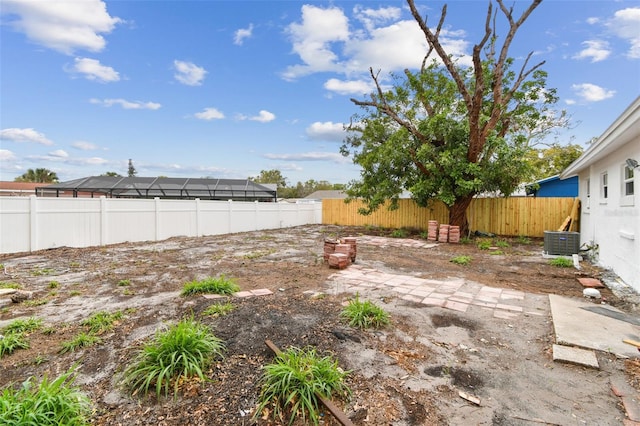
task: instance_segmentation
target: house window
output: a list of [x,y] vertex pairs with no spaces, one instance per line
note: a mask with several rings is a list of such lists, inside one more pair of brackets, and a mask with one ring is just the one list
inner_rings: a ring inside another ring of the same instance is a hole
[[601,174],[600,183],[600,195],[601,201],[602,203],[606,203],[608,198],[608,174],[609,173],[605,172]]
[[634,205],[634,196],[635,192],[634,183],[634,169],[628,166],[629,165],[624,165],[622,171],[621,205],[631,206]]

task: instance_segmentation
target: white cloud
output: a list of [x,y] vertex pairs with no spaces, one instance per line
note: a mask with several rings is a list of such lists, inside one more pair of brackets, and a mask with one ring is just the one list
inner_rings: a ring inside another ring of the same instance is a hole
[[252,37],[253,25],[254,24],[250,24],[248,28],[244,29],[239,29],[235,32],[234,39],[234,44],[237,45],[241,45],[244,43],[244,39]]
[[591,25],[592,25],[596,24],[600,22],[600,18],[596,17],[589,17],[591,18],[587,18],[586,22]]
[[308,153],[288,154],[274,154],[268,153],[263,155],[265,158],[277,160],[290,161],[328,161],[336,163],[342,163],[351,162],[351,160],[345,157],[338,153],[326,152],[306,152]]
[[627,55],[629,58],[636,59],[640,58],[640,29],[640,7],[636,7],[632,8],[627,8],[617,11],[612,18],[608,20],[607,25],[612,32],[617,36],[629,42],[630,46]]
[[245,120],[256,121],[260,122],[265,123],[273,121],[276,117],[275,114],[265,110],[261,110],[257,116],[247,116],[240,114],[237,117],[238,120]]
[[49,153],[50,156],[60,158],[68,158],[69,156],[69,155],[66,151],[59,149],[61,150],[56,150]]
[[101,100],[93,98],[94,99],[90,99],[90,103],[102,105],[106,107],[110,107],[114,105],[120,105],[124,109],[143,109],[156,110],[161,108],[161,104],[153,102],[129,101],[122,99],[107,99]]
[[0,161],[11,161],[16,159],[16,157],[13,152],[10,151],[5,149],[0,149]]
[[98,146],[92,143],[83,141],[72,142],[71,146],[77,149],[85,151],[95,150],[99,149]]
[[75,58],[75,62],[72,71],[78,73],[83,74],[86,79],[101,82],[112,82],[119,81],[120,79],[119,73],[111,67],[102,65],[98,60],[87,58]]
[[191,86],[197,86],[201,85],[207,73],[205,69],[194,64],[189,62],[174,60],[174,67],[177,73],[174,76],[176,80],[183,84]]
[[615,91],[606,89],[596,85],[589,83],[583,83],[581,84],[576,84],[572,85],[572,88],[578,97],[580,97],[583,101],[588,102],[596,102],[604,100],[613,97]]
[[338,63],[338,57],[331,49],[331,44],[337,42],[344,42],[348,40],[349,36],[348,19],[344,14],[342,10],[336,7],[322,8],[310,5],[302,5],[302,22],[288,25],[287,31],[293,44],[292,48],[304,64],[291,66],[282,74],[285,79],[294,79],[298,77],[316,72],[327,71],[337,71],[341,68]]
[[0,130],[0,139],[5,140],[16,142],[32,142],[44,145],[53,145],[53,142],[47,138],[44,134],[36,131],[32,128],[8,128],[6,129]]
[[592,63],[598,62],[606,59],[610,55],[611,51],[608,42],[600,40],[587,40],[581,44],[586,47],[577,54],[572,57],[575,59],[591,59]]
[[353,10],[356,18],[364,24],[366,28],[370,30],[383,23],[399,19],[401,15],[401,9],[396,7],[389,7],[376,9],[364,8],[358,5]]
[[66,54],[71,54],[77,50],[85,50],[93,52],[101,51],[105,47],[106,42],[102,34],[109,34],[117,24],[122,22],[119,18],[110,16],[105,2],[98,0],[70,1],[61,0],[55,1],[2,0],[2,14],[10,15],[6,22],[16,30],[23,33],[33,42]]
[[327,90],[343,95],[347,95],[351,94],[358,95],[363,95],[368,94],[375,90],[375,86],[371,80],[357,80],[345,81],[334,78],[331,78],[325,82],[324,87]]
[[204,111],[194,114],[195,117],[202,120],[206,120],[208,121],[216,119],[223,119],[225,118],[224,114],[215,108],[205,108]]
[[347,133],[344,129],[344,124],[340,123],[326,122],[314,122],[305,130],[310,139],[315,140],[327,141],[342,142],[347,134]]

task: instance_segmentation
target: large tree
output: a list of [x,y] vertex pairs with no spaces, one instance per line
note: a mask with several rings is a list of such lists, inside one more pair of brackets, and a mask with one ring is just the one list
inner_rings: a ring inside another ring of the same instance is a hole
[[[370,213],[390,199],[392,208],[397,207],[397,200],[403,190],[408,190],[419,205],[425,206],[434,200],[441,200],[450,207],[449,222],[468,231],[466,210],[475,195],[485,192],[500,192],[508,196],[529,173],[526,157],[532,129],[547,119],[544,115],[557,100],[554,90],[546,89],[546,74],[541,68],[544,62],[530,65],[531,53],[523,59],[515,71],[516,63],[509,55],[509,49],[518,30],[542,0],[533,0],[519,17],[514,17],[514,10],[505,6],[502,0],[497,0],[498,11],[490,1],[484,23],[484,33],[480,41],[473,47],[470,66],[464,65],[444,49],[439,37],[448,11],[444,5],[437,27],[429,27],[418,11],[413,0],[407,0],[413,16],[425,37],[427,49],[419,71],[406,70],[402,76],[395,76],[392,90],[384,90],[379,72],[369,71],[377,90],[364,100],[351,99],[363,112],[354,116],[348,128],[351,132],[340,150],[345,155],[352,155],[354,162],[362,167],[361,180],[350,183],[348,192],[351,197],[362,199],[367,205],[361,213]],[[497,21],[500,16],[507,21],[507,34],[501,39],[497,31]]]
[[17,182],[24,182],[47,183],[53,183],[58,182],[58,177],[56,173],[48,169],[44,168],[38,168],[34,169],[28,169],[25,173],[18,177],[14,179]]

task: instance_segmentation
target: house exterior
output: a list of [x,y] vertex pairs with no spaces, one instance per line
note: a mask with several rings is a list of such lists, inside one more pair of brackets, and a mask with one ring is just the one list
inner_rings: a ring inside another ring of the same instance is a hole
[[526,194],[538,197],[578,197],[578,177],[574,176],[566,179],[560,179],[560,175],[555,175],[535,182],[535,184],[526,185]]
[[23,196],[36,195],[36,187],[41,187],[46,184],[41,183],[27,182],[4,181],[0,181],[0,196]]
[[612,269],[623,281],[633,287],[636,292],[640,292],[640,165],[640,98],[639,96],[589,148],[560,175],[561,180],[577,176],[579,180],[579,196],[581,200],[580,237],[581,244],[598,247],[598,265]]

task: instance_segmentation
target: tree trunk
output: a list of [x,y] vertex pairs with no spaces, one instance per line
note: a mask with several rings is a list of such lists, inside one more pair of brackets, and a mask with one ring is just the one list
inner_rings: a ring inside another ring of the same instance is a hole
[[467,236],[469,232],[469,223],[468,223],[466,211],[470,204],[473,198],[473,194],[462,198],[457,198],[454,203],[449,210],[449,225],[456,226],[460,226],[460,236]]

